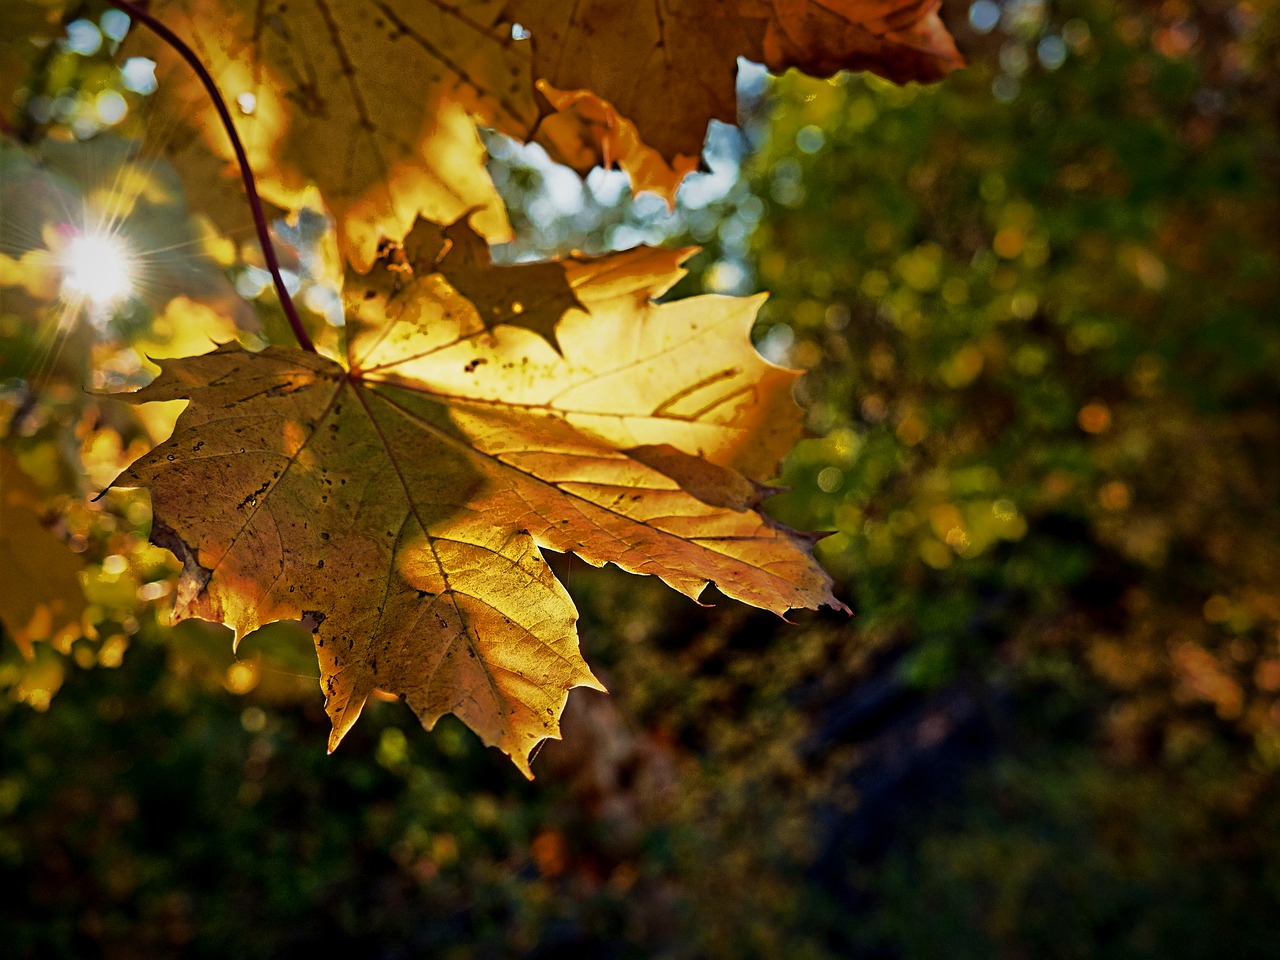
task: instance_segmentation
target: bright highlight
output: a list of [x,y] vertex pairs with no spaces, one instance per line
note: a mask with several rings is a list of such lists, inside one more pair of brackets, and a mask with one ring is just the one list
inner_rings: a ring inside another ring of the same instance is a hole
[[62,287],[64,298],[86,298],[99,308],[112,306],[128,298],[133,293],[133,281],[130,252],[126,244],[116,237],[91,232],[79,234],[69,241],[60,258],[63,275]]

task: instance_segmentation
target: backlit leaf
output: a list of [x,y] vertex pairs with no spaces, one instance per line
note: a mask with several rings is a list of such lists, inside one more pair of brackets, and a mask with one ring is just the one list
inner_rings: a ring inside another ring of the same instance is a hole
[[[452,711],[528,773],[528,756],[541,739],[554,737],[569,688],[598,685],[577,650],[575,607],[541,556],[546,548],[657,577],[695,599],[710,582],[728,596],[774,611],[833,605],[829,579],[808,553],[813,538],[781,527],[754,510],[801,425],[789,391],[796,374],[766,364],[746,338],[758,301],[706,296],[657,306],[651,300],[679,279],[681,253],[646,249],[558,266],[577,305],[564,304],[551,344],[544,331],[488,322],[481,307],[450,282],[446,269],[412,268],[413,254],[387,245],[369,278],[349,278],[346,362],[277,347],[255,354],[227,345],[201,357],[163,361],[157,381],[129,397],[133,402],[191,399],[170,440],[133,465],[117,482],[151,489],[155,518],[152,539],[184,561],[177,614],[227,622],[239,636],[273,620],[303,618],[314,630],[335,747],[375,688],[402,695],[427,726]],[[427,250],[439,243],[439,230],[424,224],[405,245]],[[514,272],[471,262],[463,274]]]

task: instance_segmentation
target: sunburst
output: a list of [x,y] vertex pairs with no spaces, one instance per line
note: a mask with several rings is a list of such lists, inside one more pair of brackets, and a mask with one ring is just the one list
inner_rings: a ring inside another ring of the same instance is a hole
[[69,301],[84,299],[97,311],[107,312],[126,301],[134,294],[137,262],[128,242],[119,233],[90,229],[75,231],[56,258],[62,275],[62,296]]

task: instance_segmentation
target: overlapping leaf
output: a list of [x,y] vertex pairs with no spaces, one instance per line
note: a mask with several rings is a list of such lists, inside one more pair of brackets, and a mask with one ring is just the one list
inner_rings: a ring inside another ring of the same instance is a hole
[[[638,131],[639,141],[671,164],[670,193],[699,157],[708,120],[737,121],[735,83],[738,56],[763,64],[777,73],[793,67],[815,76],[828,76],[844,69],[866,69],[899,82],[937,79],[962,62],[938,15],[941,0],[741,0],[735,3],[708,3],[692,0],[647,4],[615,3],[610,0],[510,0],[507,15],[532,31],[534,76],[558,91],[590,92],[597,100],[590,112],[614,119],[603,122],[602,137],[620,134],[619,116]],[[640,167],[639,146],[621,152]]]
[[[746,339],[757,302],[707,296],[660,306],[651,301],[679,277],[679,253],[643,249],[598,260],[496,268],[467,252],[476,239],[461,224],[443,231],[423,223],[402,248],[388,247],[371,275],[349,281],[346,362],[277,347],[255,355],[227,345],[205,356],[163,362],[160,378],[131,397],[136,402],[190,398],[172,438],[130,468],[119,482],[151,489],[155,514],[154,541],[178,554],[185,566],[177,614],[228,622],[239,636],[273,619],[305,618],[314,629],[335,746],[376,687],[402,695],[429,728],[445,712],[455,713],[528,774],[528,755],[540,740],[556,735],[568,689],[596,683],[577,649],[574,606],[544,561],[541,550],[572,551],[589,562],[658,576],[693,598],[711,581],[730,597],[775,611],[835,604],[827,577],[808,554],[811,538],[778,526],[754,511],[779,458],[801,429],[788,391],[796,374],[767,365]],[[509,292],[481,304],[461,292],[468,287]],[[523,301],[504,274],[529,281]],[[527,328],[508,321],[539,316]]]
[[[467,215],[490,240],[502,239],[508,228],[497,196],[482,167],[483,153],[469,117],[523,140],[536,136],[558,157],[581,169],[597,162],[617,163],[632,174],[636,186],[672,197],[682,177],[695,168],[709,120],[736,118],[734,83],[739,55],[781,70],[791,67],[825,75],[847,67],[871,69],[898,80],[936,78],[960,61],[937,15],[938,0],[740,0],[736,3],[619,4],[602,0],[476,0],[460,4],[355,0],[296,3],[271,0],[159,0],[150,9],[193,46],[232,105],[236,124],[266,196],[284,207],[296,206],[307,184],[314,181],[337,220],[342,251],[363,269],[372,262],[378,236],[403,237],[419,213],[443,223]],[[195,202],[225,216],[242,208],[209,192],[234,183],[230,146],[202,87],[171,50],[156,46],[161,86],[156,98],[163,121],[150,124],[150,134],[187,174]]]

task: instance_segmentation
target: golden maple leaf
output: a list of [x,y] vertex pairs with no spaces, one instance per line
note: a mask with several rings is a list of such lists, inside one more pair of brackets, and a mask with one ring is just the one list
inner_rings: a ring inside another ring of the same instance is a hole
[[5,446],[0,446],[0,571],[0,620],[26,657],[32,657],[32,642],[78,635],[86,603],[79,577],[83,565],[80,559],[44,522],[44,494],[20,467],[14,454]]
[[[133,402],[190,399],[171,439],[131,466],[117,483],[149,487],[154,507],[153,539],[185,563],[176,614],[226,622],[241,636],[273,620],[303,618],[313,627],[335,747],[376,688],[402,695],[428,728],[451,711],[529,774],[528,755],[541,740],[555,736],[569,688],[599,685],[578,652],[575,607],[541,556],[545,548],[659,577],[692,598],[713,582],[730,597],[777,612],[839,603],[809,552],[812,540],[755,512],[776,465],[802,428],[789,392],[796,373],[769,365],[746,337],[759,301],[703,296],[658,306],[652,301],[680,277],[680,252],[641,249],[592,260],[504,268],[478,262],[467,248],[476,238],[458,224],[443,230],[424,223],[400,246],[386,245],[372,274],[348,282],[347,346],[343,362],[278,346],[256,354],[226,345],[204,356],[162,361],[158,380],[129,397]],[[543,314],[531,328],[493,320],[492,301],[482,306],[461,291],[470,284],[501,290],[508,269],[529,280],[527,302],[505,300],[504,318]],[[559,312],[552,337],[543,327],[550,311]]]

